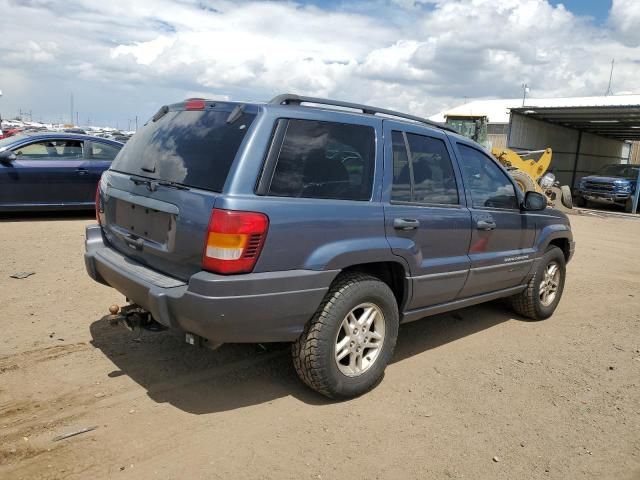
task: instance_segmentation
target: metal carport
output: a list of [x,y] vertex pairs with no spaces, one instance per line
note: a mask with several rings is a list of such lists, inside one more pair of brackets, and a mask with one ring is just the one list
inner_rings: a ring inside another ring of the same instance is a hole
[[594,172],[607,163],[623,163],[629,159],[624,155],[625,141],[640,140],[640,103],[625,105],[545,106],[528,105],[511,109],[508,146],[518,149],[538,149],[550,147],[554,150],[553,168],[560,181],[575,188],[581,177]]
[[511,114],[508,143],[511,148],[535,150],[550,147],[554,150],[553,166],[564,182],[574,187],[581,177],[593,172],[606,163],[621,163],[628,159],[623,154],[625,140],[640,140],[640,104],[628,105],[553,106],[542,106],[528,105],[511,109]]

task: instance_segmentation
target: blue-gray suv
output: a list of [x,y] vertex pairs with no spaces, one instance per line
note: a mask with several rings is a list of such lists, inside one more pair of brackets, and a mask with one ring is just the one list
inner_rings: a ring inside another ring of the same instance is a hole
[[564,290],[565,266],[575,249],[570,224],[565,214],[546,208],[546,197],[534,192],[521,193],[503,167],[483,147],[443,126],[421,118],[369,106],[283,94],[268,103],[237,103],[194,99],[163,107],[124,147],[99,183],[96,202],[98,225],[87,227],[85,262],[90,277],[123,293],[130,303],[111,312],[129,326],[180,331],[187,342],[215,347],[225,342],[292,342],[293,364],[304,383],[331,398],[353,397],[369,390],[380,380],[394,350],[400,323],[507,296],[518,314],[535,320],[552,316]]

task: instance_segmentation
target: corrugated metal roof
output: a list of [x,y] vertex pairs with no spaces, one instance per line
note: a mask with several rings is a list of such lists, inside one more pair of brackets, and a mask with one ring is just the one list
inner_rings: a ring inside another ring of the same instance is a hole
[[640,105],[600,105],[596,106],[578,106],[550,107],[528,106],[512,109],[513,112],[527,116],[527,117],[602,136],[619,140],[640,140]]
[[[476,100],[439,113],[428,118],[438,122],[444,122],[447,116],[487,116],[490,123],[509,123],[510,109],[523,109],[522,98],[514,99]],[[640,106],[640,95],[610,95],[612,96],[592,97],[540,98],[527,98],[524,107],[529,109],[542,108],[575,107],[596,107],[629,106]]]

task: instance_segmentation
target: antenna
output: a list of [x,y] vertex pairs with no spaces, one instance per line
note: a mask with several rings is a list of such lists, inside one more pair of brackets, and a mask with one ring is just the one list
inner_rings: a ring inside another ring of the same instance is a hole
[[522,84],[523,94],[522,107],[526,106],[525,105],[526,98],[527,92],[528,94],[530,90],[528,85],[525,83]]
[[607,90],[605,93],[605,96],[613,95],[613,93],[611,89],[612,81],[612,77],[614,68],[614,64],[615,60],[614,57],[611,62],[611,67],[609,81],[608,85]]

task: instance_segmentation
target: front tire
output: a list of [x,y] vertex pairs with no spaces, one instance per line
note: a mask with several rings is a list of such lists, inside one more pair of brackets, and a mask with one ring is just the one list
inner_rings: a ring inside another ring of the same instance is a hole
[[571,189],[566,185],[560,186],[561,190],[561,202],[566,208],[571,209],[573,208],[573,202]]
[[555,246],[550,246],[545,253],[534,275],[523,292],[510,298],[512,307],[518,314],[533,320],[542,320],[552,316],[561,298],[564,287],[566,272],[566,263],[564,255],[561,249]]
[[624,208],[625,206],[625,212],[628,213],[632,213],[633,209],[633,197],[630,197],[625,203]]
[[352,398],[367,392],[379,382],[392,356],[397,339],[399,319],[397,302],[391,289],[376,277],[360,273],[350,273],[338,278],[327,293],[322,303],[292,348],[293,364],[299,376],[309,387],[330,398]]

